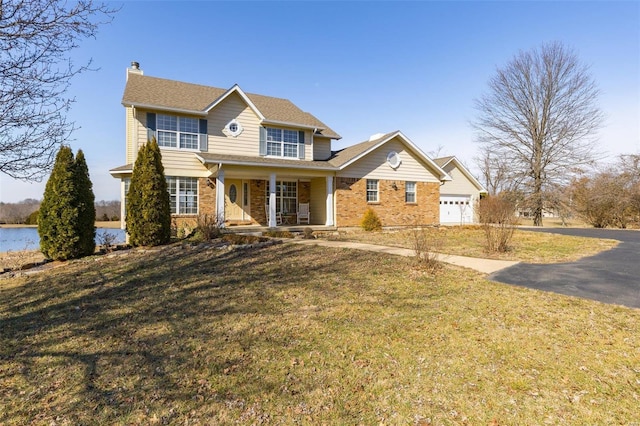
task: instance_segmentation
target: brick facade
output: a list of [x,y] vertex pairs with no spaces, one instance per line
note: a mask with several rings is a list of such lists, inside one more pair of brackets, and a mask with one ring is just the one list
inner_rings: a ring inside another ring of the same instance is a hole
[[[375,211],[384,226],[434,225],[439,223],[439,191],[440,187],[438,183],[416,182],[416,203],[405,203],[405,181],[379,180],[379,201],[375,203],[366,202],[366,179],[345,178],[337,177],[336,181],[335,196],[334,200],[336,205],[336,226],[359,226],[366,209],[371,208]],[[253,179],[249,181],[250,191],[250,208],[251,224],[267,225],[265,207],[266,201],[266,189],[267,181]],[[203,214],[215,214],[216,210],[215,188],[207,185],[207,178],[200,178],[198,182],[199,186],[199,212]],[[309,181],[298,181],[298,199],[300,203],[309,203],[311,198],[311,186]],[[196,217],[192,215],[173,215],[173,222],[180,227],[194,227],[196,223]],[[392,189],[395,182],[397,189]]]
[[[423,182],[416,182],[416,203],[405,203],[405,181],[379,180],[378,190],[379,194],[379,201],[374,203],[366,201],[366,179],[345,178],[339,177],[336,180],[336,192],[335,196],[336,210],[336,225],[340,227],[349,226],[359,226],[365,212],[368,208],[372,208],[376,213],[384,226],[434,225],[439,223],[439,183]],[[392,188],[395,182],[397,189]]]
[[[250,195],[250,212],[251,220],[245,224],[259,224],[265,226],[267,225],[265,206],[267,202],[266,192],[267,180],[261,180],[249,179]],[[208,186],[206,177],[198,179],[199,191],[199,212],[202,214],[216,214],[216,192],[215,187]],[[308,203],[310,199],[310,182],[298,181],[298,197],[299,203]],[[196,219],[195,216],[178,216],[174,215],[173,218],[180,226],[195,224]]]

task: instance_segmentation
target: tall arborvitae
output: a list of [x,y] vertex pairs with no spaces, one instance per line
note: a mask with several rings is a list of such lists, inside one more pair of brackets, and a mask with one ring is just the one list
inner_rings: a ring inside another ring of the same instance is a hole
[[78,212],[77,233],[79,239],[77,249],[77,255],[80,256],[92,255],[95,251],[95,222],[96,218],[95,201],[95,197],[92,188],[92,183],[90,179],[89,172],[84,155],[82,150],[78,150],[75,160],[75,166],[74,170],[75,176],[76,192]]
[[80,238],[77,233],[78,219],[78,209],[76,199],[76,184],[74,180],[75,161],[72,151],[68,146],[62,146],[57,155],[52,172],[47,182],[43,199],[39,210],[38,223],[38,231],[40,238],[40,249],[47,258],[58,260],[64,260],[76,257],[77,244]]
[[134,167],[127,197],[126,212],[126,229],[129,236],[129,243],[135,246],[153,246],[167,243],[170,239],[171,214],[170,209],[170,200],[159,148],[155,138],[140,148]]

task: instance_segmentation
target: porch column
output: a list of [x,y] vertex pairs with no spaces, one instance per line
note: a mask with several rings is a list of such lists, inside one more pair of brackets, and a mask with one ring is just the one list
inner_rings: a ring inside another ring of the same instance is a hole
[[327,176],[326,179],[326,221],[325,226],[334,226],[334,211],[333,188],[333,176]]
[[271,173],[269,177],[269,199],[268,206],[269,204],[268,227],[277,227],[276,216],[276,173]]
[[219,169],[216,179],[216,218],[218,223],[224,228],[225,216],[225,193],[224,174],[224,170]]

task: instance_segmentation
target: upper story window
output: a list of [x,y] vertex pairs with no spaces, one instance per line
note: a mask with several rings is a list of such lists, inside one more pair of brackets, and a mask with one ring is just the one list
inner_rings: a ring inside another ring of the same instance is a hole
[[226,134],[230,136],[235,137],[239,136],[243,131],[243,126],[235,119],[230,120],[225,126],[224,130]]
[[305,132],[296,130],[284,129],[265,127],[259,127],[259,156],[265,156],[285,158],[305,159]]
[[157,139],[159,147],[164,147],[184,149],[195,150],[199,149],[199,120],[193,118],[173,116],[169,115],[157,114]]
[[298,154],[299,150],[298,146],[299,142],[299,132],[291,130],[271,128],[266,128],[267,136],[267,156],[274,156],[292,158],[298,158]]

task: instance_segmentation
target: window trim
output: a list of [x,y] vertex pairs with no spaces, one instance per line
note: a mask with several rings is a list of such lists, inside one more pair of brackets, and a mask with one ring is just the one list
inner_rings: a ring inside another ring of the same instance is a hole
[[[379,185],[379,180],[377,179],[366,179],[366,199],[367,203],[376,203],[380,202]],[[370,195],[375,195],[375,201],[374,199],[370,199]],[[371,186],[375,183],[375,188],[374,190]]]
[[[299,131],[295,130],[271,127],[265,127],[266,131],[265,139],[266,147],[266,156],[272,158],[295,159],[300,159],[299,148],[300,140]],[[270,145],[272,146],[276,144],[279,145],[278,150],[280,154],[270,154]],[[290,132],[289,138],[293,134],[295,138],[295,142],[285,141],[285,132]],[[286,150],[285,147],[289,147],[289,150],[295,150],[295,155],[291,156],[285,154]],[[276,130],[279,134],[279,140],[274,139],[273,134]]]
[[[200,150],[200,137],[199,128],[200,124],[198,118],[175,115],[156,113],[156,139],[160,148],[170,150],[176,150],[196,152]],[[162,145],[160,142],[160,133],[174,134],[176,146],[172,146]],[[176,119],[176,130],[165,129],[161,128],[162,117],[170,117]],[[182,135],[187,135],[195,137],[195,147],[182,147]],[[183,120],[194,120],[196,132],[184,130],[181,129],[186,126],[182,124]]]
[[[276,183],[276,212],[284,214],[297,214],[299,191],[299,186],[297,180],[277,180]],[[289,184],[294,184],[295,192],[295,197],[283,196],[284,183]],[[290,208],[286,211],[283,211],[284,203],[284,199],[290,200],[294,200],[293,205],[294,203],[293,212]],[[267,181],[266,190],[266,204],[270,203],[269,202],[270,196],[270,183],[271,182]]]
[[[410,204],[416,204],[417,202],[417,183],[414,181],[406,181],[405,184],[405,203]],[[409,192],[409,184],[413,184],[413,190]],[[409,199],[409,195],[412,195],[413,199],[411,202]]]
[[[194,177],[180,176],[166,176],[167,186],[167,191],[169,192],[170,200],[171,215],[197,215],[199,210],[199,179]],[[182,184],[186,184],[188,181],[192,186],[195,182],[195,194],[186,194],[186,191],[194,188],[184,188],[185,195],[181,194],[181,190]],[[171,189],[170,180],[175,180],[176,193],[172,194]],[[183,204],[182,200],[183,196],[185,205],[182,210],[181,208]],[[191,197],[191,202],[187,201],[188,197]],[[190,209],[188,204],[193,204]],[[195,212],[191,211],[195,207]],[[189,211],[182,211],[183,209]]]

